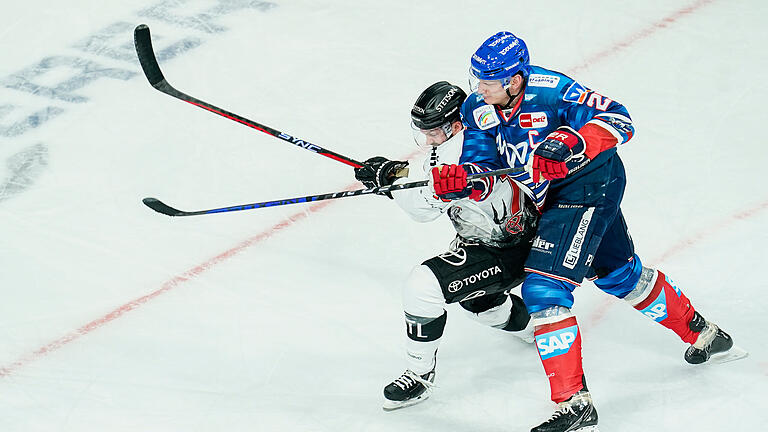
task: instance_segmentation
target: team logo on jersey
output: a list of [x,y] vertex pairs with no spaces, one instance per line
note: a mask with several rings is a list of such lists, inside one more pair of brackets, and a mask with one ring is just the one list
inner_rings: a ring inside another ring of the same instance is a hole
[[569,327],[535,336],[537,347],[542,360],[568,353],[570,349],[577,337],[578,333],[578,326],[574,325]]
[[624,117],[620,118],[614,115],[604,114],[596,115],[596,119],[603,121],[607,123],[612,127],[621,133],[626,135],[630,138],[632,137],[634,128],[633,127],[630,119]]
[[485,130],[491,128],[500,124],[500,121],[493,107],[489,105],[483,105],[476,108],[473,112],[473,117],[477,125],[481,130]]
[[573,82],[568,88],[563,96],[563,100],[567,102],[574,102],[580,104],[584,103],[588,92],[587,89],[576,82]]
[[522,214],[517,214],[508,220],[505,225],[505,230],[511,234],[519,234],[525,230],[521,224]]
[[560,80],[560,77],[540,74],[531,74],[528,81],[528,85],[533,87],[537,87],[556,88]]
[[544,112],[536,112],[532,113],[524,113],[520,114],[519,119],[519,123],[520,127],[525,129],[538,128],[542,128],[548,126],[548,115]]

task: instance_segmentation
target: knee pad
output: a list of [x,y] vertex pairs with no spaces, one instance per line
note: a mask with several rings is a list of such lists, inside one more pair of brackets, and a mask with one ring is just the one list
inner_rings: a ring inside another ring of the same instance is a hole
[[525,330],[527,328],[531,318],[526,306],[522,299],[514,294],[510,294],[509,297],[511,301],[512,307],[508,322],[505,326],[500,329],[512,332],[517,332]]
[[642,262],[638,256],[634,255],[632,260],[607,275],[596,280],[594,282],[598,288],[607,293],[623,299],[636,288],[641,278],[641,274],[643,270]]
[[569,308],[573,305],[574,300],[572,292],[576,285],[546,276],[535,273],[531,273],[526,278],[522,287],[522,296],[529,313],[534,313],[548,308],[554,306],[561,306]]
[[507,322],[509,318],[512,305],[508,297],[502,294],[498,296],[492,296],[494,301],[485,301],[483,307],[478,307],[478,304],[465,305],[462,301],[460,304],[470,318],[481,324],[497,328],[503,327]]
[[[475,310],[465,306],[464,302],[460,303],[472,319],[482,324],[503,330],[513,332],[520,331],[526,328],[530,318],[525,305],[521,298],[513,294],[507,295],[500,292],[498,296],[490,296],[492,300],[488,300],[484,302],[486,307],[479,308],[483,310]],[[477,308],[477,304],[473,305]]]

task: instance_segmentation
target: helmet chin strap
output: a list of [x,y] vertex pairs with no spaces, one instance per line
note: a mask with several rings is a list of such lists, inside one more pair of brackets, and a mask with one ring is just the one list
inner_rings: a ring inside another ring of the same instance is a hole
[[524,85],[520,90],[519,92],[514,95],[511,94],[509,90],[509,86],[506,90],[506,94],[508,95],[509,99],[507,103],[502,106],[502,110],[504,110],[509,109],[512,105],[513,101],[523,92],[524,88]]

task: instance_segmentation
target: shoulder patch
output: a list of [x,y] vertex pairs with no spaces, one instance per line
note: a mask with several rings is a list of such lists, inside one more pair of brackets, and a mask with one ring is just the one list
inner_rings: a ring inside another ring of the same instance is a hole
[[497,115],[493,106],[487,105],[482,105],[474,109],[473,113],[473,117],[479,129],[486,130],[491,128],[500,124],[500,121]]
[[567,102],[583,103],[585,98],[587,94],[587,89],[574,81],[567,89],[564,94],[563,100]]
[[540,74],[530,74],[528,81],[528,85],[534,87],[538,87],[555,88],[559,83],[560,77],[556,76]]

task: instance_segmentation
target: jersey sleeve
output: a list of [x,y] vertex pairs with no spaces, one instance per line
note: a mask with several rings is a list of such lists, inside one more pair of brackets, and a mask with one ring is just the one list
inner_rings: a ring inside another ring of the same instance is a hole
[[[431,188],[427,187],[414,188],[392,191],[392,196],[398,206],[410,216],[415,222],[429,222],[436,219],[445,212],[450,204],[450,202],[445,202],[436,197],[432,193]],[[416,161],[409,161],[409,173],[407,177],[397,179],[393,184],[421,181],[427,179],[427,174],[424,170],[422,165]]]
[[562,123],[571,127],[579,132],[586,144],[586,156],[592,159],[601,152],[629,141],[634,136],[634,126],[627,110],[622,104],[598,93],[584,87],[574,81],[564,87],[560,94],[561,98],[559,102],[558,115]]

